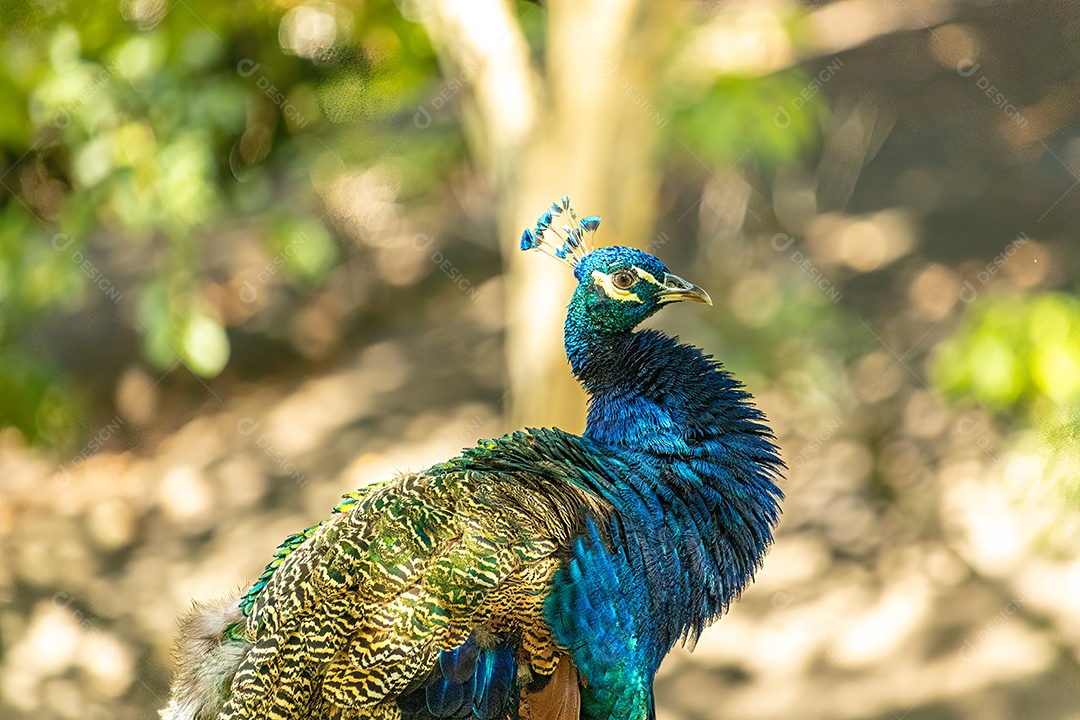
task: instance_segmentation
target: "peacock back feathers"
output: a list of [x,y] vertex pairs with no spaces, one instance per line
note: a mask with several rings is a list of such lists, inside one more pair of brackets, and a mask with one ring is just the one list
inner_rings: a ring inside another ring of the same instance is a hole
[[543,619],[543,604],[551,579],[561,564],[556,553],[570,541],[585,512],[602,517],[605,503],[584,489],[588,482],[576,468],[585,451],[576,446],[581,440],[552,431],[537,431],[486,442],[458,458],[423,473],[409,474],[345,497],[327,520],[287,539],[261,577],[242,598],[242,638],[252,646],[235,674],[223,718],[333,717],[334,708],[349,707],[360,713],[393,714],[416,704],[416,693],[423,694],[425,711],[436,717],[457,717],[464,712],[492,720],[504,711],[522,660],[529,675],[550,676],[558,663],[559,651]]

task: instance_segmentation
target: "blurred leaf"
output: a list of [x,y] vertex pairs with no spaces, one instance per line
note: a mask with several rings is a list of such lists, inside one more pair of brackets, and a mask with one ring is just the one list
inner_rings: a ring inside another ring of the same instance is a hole
[[215,320],[205,315],[198,314],[188,319],[181,341],[185,358],[190,369],[197,374],[206,377],[213,377],[219,374],[226,364],[229,357],[230,347],[228,338],[222,326]]
[[176,362],[178,357],[173,348],[176,343],[170,315],[168,293],[163,283],[154,280],[144,289],[138,303],[138,313],[141,326],[140,330],[144,355],[155,366],[160,369],[170,369]]
[[1046,293],[1029,297],[999,297],[980,300],[973,304],[954,334],[940,348],[931,372],[936,386],[952,398],[971,396],[976,402],[1002,412],[1021,411],[1031,419],[1030,410],[1040,397],[1056,404],[1069,406],[1080,402],[1080,298],[1059,293]]
[[299,218],[280,224],[272,235],[273,244],[276,253],[273,265],[283,267],[286,278],[309,285],[318,281],[338,260],[336,248],[329,234],[323,225],[306,218]]
[[765,77],[720,77],[702,94],[692,94],[687,88],[677,92],[674,100],[674,135],[705,161],[725,168],[750,154],[771,166],[799,157],[817,138],[821,121],[826,111],[823,97],[817,91],[807,99],[801,96],[808,86],[808,77],[798,70],[787,70]]
[[63,446],[69,441],[74,430],[80,427],[79,419],[84,404],[59,376],[58,369],[12,347],[0,345],[0,398],[0,425],[17,428],[28,441],[45,443],[56,446]]

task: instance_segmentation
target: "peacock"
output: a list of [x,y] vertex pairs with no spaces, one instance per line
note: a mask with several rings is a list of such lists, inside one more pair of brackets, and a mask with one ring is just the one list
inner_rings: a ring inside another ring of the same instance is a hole
[[521,249],[542,251],[570,267],[577,282],[565,319],[565,350],[573,373],[589,395],[586,430],[579,436],[555,428],[527,429],[484,441],[425,471],[404,473],[345,495],[327,519],[285,539],[260,577],[241,595],[197,606],[182,620],[176,651],[178,668],[164,720],[258,719],[499,720],[641,720],[654,718],[653,678],[664,656],[679,642],[692,642],[737,599],[762,562],[779,518],[783,464],[766,419],[745,389],[712,357],[661,332],[636,327],[664,306],[681,300],[713,304],[707,292],[671,273],[656,257],[632,247],[591,247],[600,217],[577,218],[568,197],[562,197],[521,237]]

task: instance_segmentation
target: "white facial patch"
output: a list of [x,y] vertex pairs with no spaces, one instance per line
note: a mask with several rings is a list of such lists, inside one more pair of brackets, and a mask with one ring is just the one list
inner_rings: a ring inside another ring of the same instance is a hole
[[[595,269],[591,274],[596,284],[601,286],[607,296],[615,300],[643,303],[640,297],[632,291],[620,289],[614,285],[611,275]],[[637,266],[631,266],[639,279],[661,287],[661,283],[650,273]]]
[[616,287],[613,282],[611,275],[597,270],[593,270],[591,275],[595,283],[601,287],[604,292],[609,298],[621,301],[643,303],[640,297],[636,294],[628,290],[623,290]]
[[662,286],[661,282],[660,282],[650,273],[644,270],[637,266],[633,266],[633,268],[641,279],[651,283],[658,286]]

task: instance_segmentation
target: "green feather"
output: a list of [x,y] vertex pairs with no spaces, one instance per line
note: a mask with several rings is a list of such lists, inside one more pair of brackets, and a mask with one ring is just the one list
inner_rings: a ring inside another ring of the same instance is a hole
[[[273,558],[266,566],[258,578],[242,596],[239,604],[244,615],[248,616],[255,601],[260,595],[276,571],[290,554],[305,543],[318,529],[329,520],[322,521],[288,537],[278,547]],[[372,491],[385,485],[388,481],[381,481],[367,486],[357,491],[343,495],[341,501],[331,510],[331,516],[342,513],[348,510]]]

